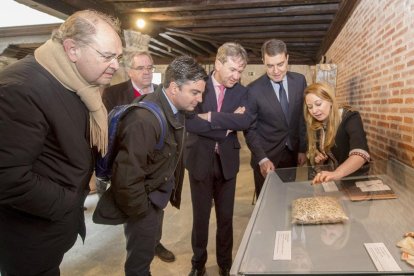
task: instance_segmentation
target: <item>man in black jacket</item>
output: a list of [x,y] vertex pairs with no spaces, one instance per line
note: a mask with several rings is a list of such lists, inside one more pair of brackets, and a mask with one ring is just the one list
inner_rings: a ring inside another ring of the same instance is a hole
[[115,143],[118,149],[112,168],[111,186],[101,198],[94,215],[95,221],[99,220],[100,223],[111,223],[110,217],[115,220],[124,221],[124,230],[127,242],[127,257],[125,265],[125,272],[126,276],[150,275],[149,269],[153,258],[160,219],[169,199],[175,200],[181,188],[177,187],[178,183],[174,183],[174,173],[180,161],[185,137],[184,117],[179,111],[192,111],[202,99],[202,94],[205,88],[205,80],[207,76],[204,70],[193,58],[184,56],[177,58],[167,67],[163,84],[153,93],[146,96],[145,101],[155,102],[164,112],[168,125],[163,147],[159,150],[155,149],[161,133],[161,127],[157,118],[147,109],[137,108],[129,112],[119,123],[118,132]]
[[[152,83],[154,66],[152,57],[149,52],[139,50],[135,48],[129,48],[124,50],[124,61],[127,73],[130,79],[126,81],[109,87],[104,90],[102,96],[103,102],[109,113],[115,106],[129,104],[136,98],[145,94],[153,93],[157,89],[158,85]],[[175,261],[175,255],[169,250],[162,245],[161,240],[162,235],[163,215],[160,218],[160,227],[158,234],[155,253],[162,261],[169,262]],[[97,179],[96,183],[98,195],[101,195],[107,189],[107,183]]]
[[2,276],[15,275],[60,275],[59,266],[64,255],[75,243],[78,232],[84,240],[86,231],[84,221],[83,203],[89,192],[89,183],[93,170],[93,146],[105,155],[107,143],[107,120],[106,111],[102,103],[99,86],[109,84],[114,73],[119,67],[118,60],[122,53],[122,44],[119,35],[119,22],[109,16],[89,10],[74,13],[53,34],[51,39],[37,49],[34,56],[29,56],[9,66],[0,73],[0,232],[0,268]]

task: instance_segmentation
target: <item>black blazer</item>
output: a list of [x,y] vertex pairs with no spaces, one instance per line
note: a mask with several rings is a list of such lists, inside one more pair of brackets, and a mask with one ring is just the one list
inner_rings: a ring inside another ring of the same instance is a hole
[[286,122],[282,108],[270,81],[269,77],[265,74],[253,82],[248,87],[248,104],[249,112],[252,117],[252,125],[245,133],[246,142],[252,153],[252,165],[257,165],[259,161],[266,157],[271,156],[274,161],[284,148],[289,136],[294,152],[306,152],[306,128],[303,115],[304,91],[307,85],[305,78],[302,74],[291,72],[287,72],[289,108],[289,124]]
[[[213,84],[210,76],[206,85],[206,89],[203,96],[203,102],[196,107],[195,114],[186,120],[186,126],[188,133],[185,152],[185,165],[188,170],[196,179],[201,180],[205,178],[211,169],[212,161],[214,157],[215,144],[218,142],[222,166],[225,179],[229,179],[234,178],[239,170],[239,158],[240,144],[237,137],[237,131],[248,129],[250,122],[247,110],[244,114],[236,114],[232,113],[240,106],[247,107],[247,89],[238,83],[231,88],[226,89],[221,112],[217,112],[217,100]],[[196,114],[209,112],[211,110],[211,123],[198,117]],[[235,130],[230,133],[226,136],[228,130]]]

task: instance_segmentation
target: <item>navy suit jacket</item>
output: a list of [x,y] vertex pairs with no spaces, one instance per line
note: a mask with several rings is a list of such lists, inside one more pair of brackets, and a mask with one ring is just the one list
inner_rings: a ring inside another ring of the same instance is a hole
[[304,91],[307,85],[305,77],[301,74],[292,72],[287,72],[289,110],[288,123],[285,118],[282,108],[270,81],[269,77],[265,74],[253,82],[248,87],[248,108],[252,118],[252,125],[245,133],[246,142],[252,153],[252,165],[257,165],[259,161],[266,157],[270,158],[279,162],[277,158],[283,150],[289,137],[294,152],[306,152],[306,128],[303,115]]
[[[244,130],[249,127],[250,123],[247,109],[244,114],[235,114],[234,112],[238,107],[242,106],[247,108],[247,89],[238,83],[231,88],[227,88],[223,102],[221,112],[217,112],[217,101],[213,83],[212,84],[211,75],[207,82],[205,91],[203,95],[203,102],[196,107],[195,114],[186,119],[186,126],[188,133],[185,151],[185,165],[189,172],[196,180],[204,180],[212,168],[216,142],[218,143],[221,161],[224,177],[227,180],[235,177],[239,170],[240,156],[239,158],[240,144],[237,137],[237,131]],[[196,115],[211,111],[211,122],[200,118]],[[235,130],[227,135],[227,130]]]

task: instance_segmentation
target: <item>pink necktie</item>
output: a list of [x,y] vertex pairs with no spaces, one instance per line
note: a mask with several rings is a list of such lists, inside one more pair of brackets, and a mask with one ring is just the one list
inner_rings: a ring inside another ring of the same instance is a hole
[[219,85],[218,87],[220,91],[219,94],[217,104],[217,111],[220,112],[223,102],[225,93],[225,86],[223,85]]

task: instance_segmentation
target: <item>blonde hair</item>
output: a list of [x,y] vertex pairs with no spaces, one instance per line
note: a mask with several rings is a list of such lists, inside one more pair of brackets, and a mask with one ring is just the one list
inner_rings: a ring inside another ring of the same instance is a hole
[[[303,106],[308,138],[308,147],[307,156],[313,166],[315,157],[321,151],[323,153],[329,152],[335,143],[335,138],[338,127],[341,121],[338,104],[337,104],[334,93],[334,89],[327,83],[315,83],[310,85],[305,89],[304,94],[305,101]],[[332,104],[330,112],[325,122],[321,122],[315,119],[309,112],[306,102],[306,95],[312,94]],[[318,139],[317,134],[320,130],[324,131],[325,135],[324,139],[319,146],[319,149],[317,146]]]

